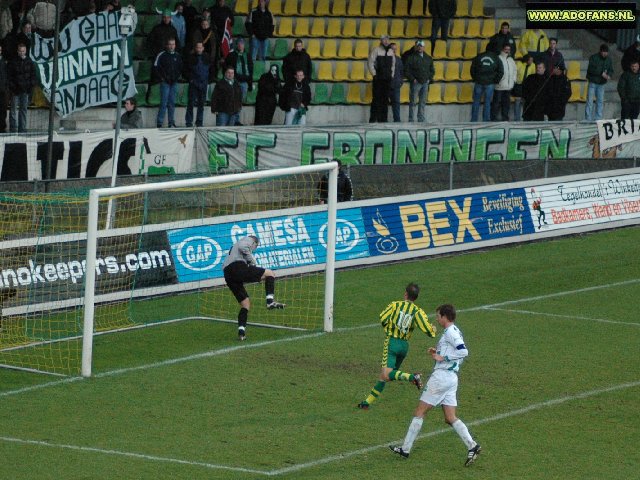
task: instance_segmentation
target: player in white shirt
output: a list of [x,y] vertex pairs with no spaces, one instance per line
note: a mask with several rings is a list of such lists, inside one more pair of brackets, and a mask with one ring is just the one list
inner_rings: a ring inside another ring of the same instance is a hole
[[422,393],[402,446],[389,446],[391,450],[405,458],[409,457],[412,446],[422,428],[424,415],[435,406],[441,405],[443,410],[446,423],[450,424],[465,444],[468,450],[465,466],[469,466],[474,462],[481,451],[481,447],[471,436],[466,425],[456,416],[458,378],[457,373],[460,367],[468,353],[461,332],[455,324],[456,313],[454,305],[447,304],[439,306],[436,310],[436,319],[443,329],[443,333],[436,346],[428,350],[435,362],[434,370],[427,383]]

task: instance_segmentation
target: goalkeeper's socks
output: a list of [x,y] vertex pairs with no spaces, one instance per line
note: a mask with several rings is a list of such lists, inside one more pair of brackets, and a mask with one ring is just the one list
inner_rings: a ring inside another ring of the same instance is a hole
[[377,398],[378,398],[384,389],[386,382],[382,381],[378,381],[371,391],[367,398],[366,398],[364,402],[370,405],[371,404],[375,402]]
[[246,326],[248,317],[248,309],[244,308],[241,308],[238,315],[238,326],[244,330]]
[[269,305],[274,302],[274,295],[272,294],[266,296],[266,304]]
[[272,300],[274,295],[275,289],[275,277],[271,276],[269,276],[265,278],[265,291],[267,300],[270,296]]
[[404,381],[413,381],[414,377],[414,375],[409,373],[403,372],[399,370],[392,370],[389,374],[389,379],[391,380]]

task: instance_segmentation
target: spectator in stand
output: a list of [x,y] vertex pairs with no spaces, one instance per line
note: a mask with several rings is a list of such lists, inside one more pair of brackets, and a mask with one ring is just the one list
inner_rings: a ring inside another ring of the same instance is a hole
[[294,48],[284,57],[282,69],[284,82],[293,81],[296,71],[301,70],[303,71],[306,79],[310,79],[312,72],[312,59],[303,47],[303,43],[301,39],[296,39],[294,42]]
[[8,80],[8,67],[7,62],[3,56],[2,47],[0,44],[0,133],[6,133],[7,129],[7,102]]
[[[339,169],[337,183],[337,202],[353,201],[353,185],[346,168],[340,160],[332,160],[339,165]],[[318,193],[320,204],[327,204],[329,185],[329,173],[326,173],[321,179],[318,184]]]
[[637,61],[640,62],[640,33],[636,38],[635,42],[625,49],[623,56],[621,60],[621,66],[623,71],[631,71],[630,66],[633,61]]
[[194,30],[190,44],[194,46],[198,43],[202,43],[204,48],[204,53],[209,59],[209,82],[214,82],[217,76],[220,53],[219,45],[217,42],[215,31],[211,28],[208,20],[202,19],[200,22],[200,27]]
[[640,64],[638,60],[632,60],[629,66],[631,70],[623,72],[618,82],[617,88],[621,101],[621,119],[637,119],[640,112]]
[[435,47],[438,30],[440,30],[441,39],[446,42],[448,39],[448,33],[450,20],[454,17],[457,9],[457,0],[429,0],[428,9],[433,18],[432,22],[431,39],[431,54],[432,56]]
[[552,37],[549,40],[549,48],[545,53],[543,57],[545,64],[545,69],[551,76],[556,68],[560,68],[562,70],[566,69],[563,56],[557,48],[557,39]]
[[536,30],[525,30],[520,39],[519,44],[519,52],[521,56],[523,56],[528,53],[533,57],[533,61],[537,65],[538,61],[543,60],[544,53],[546,52],[549,47],[549,41],[547,36],[543,30],[538,29]]
[[157,55],[154,64],[154,73],[156,78],[160,83],[160,88],[161,100],[156,122],[156,128],[162,128],[166,111],[168,118],[168,128],[175,128],[175,100],[178,81],[183,70],[183,63],[181,55],[176,50],[176,41],[174,37],[167,40],[164,51]]
[[501,79],[495,87],[491,108],[491,121],[509,121],[509,117],[511,94],[517,78],[517,68],[514,60],[511,56],[511,47],[508,43],[504,43],[501,51],[498,57],[502,64],[504,73]]
[[216,114],[216,126],[234,126],[240,123],[240,114],[242,107],[242,90],[239,84],[235,80],[235,74],[233,66],[226,66],[224,72],[224,76],[216,83],[211,100],[211,112]]
[[225,0],[217,0],[216,4],[210,8],[212,22],[216,29],[217,41],[219,46],[221,44],[223,35],[225,30],[225,26],[227,19],[230,19],[231,28],[233,29],[234,19],[234,12],[229,6],[225,5]]
[[383,35],[379,45],[374,48],[371,52],[368,59],[368,68],[373,77],[372,88],[372,100],[370,112],[370,122],[387,122],[388,112],[388,96],[395,70],[395,56],[393,51],[390,46],[389,35]]
[[258,6],[250,12],[245,23],[246,32],[251,36],[251,56],[254,63],[257,60],[265,61],[269,50],[269,38],[273,36],[274,28],[274,19],[272,14],[268,8],[267,0],[259,0]]
[[566,70],[560,67],[556,67],[550,76],[548,83],[548,95],[546,104],[546,113],[549,121],[560,121],[564,119],[566,110],[566,106],[571,95],[571,86],[566,74]]
[[10,129],[11,133],[20,132],[25,132],[27,125],[27,110],[34,88],[37,84],[36,66],[27,54],[27,47],[23,44],[19,44],[17,48],[17,57],[9,62],[8,67],[8,79],[11,96]]
[[121,2],[120,0],[110,0],[109,3],[111,6],[113,11],[120,11],[122,7]]
[[510,57],[513,58],[515,57],[516,47],[516,43],[514,38],[510,31],[510,27],[509,23],[505,21],[501,25],[500,31],[491,37],[489,43],[491,49],[499,55],[503,50],[503,45],[510,45]]
[[121,117],[121,129],[134,129],[143,128],[143,123],[142,116],[141,112],[137,108],[137,103],[134,97],[132,97],[125,100],[124,104],[125,110]]
[[194,47],[194,52],[189,55],[185,63],[185,78],[189,81],[188,92],[188,102],[185,115],[185,123],[187,127],[193,127],[193,108],[197,107],[195,127],[203,127],[204,107],[209,80],[210,70],[210,58],[205,52],[204,46],[202,42],[197,42]]
[[177,35],[177,47],[181,52],[186,46],[186,21],[183,15],[184,6],[182,2],[178,2],[175,6],[175,8],[171,18],[171,22],[172,26],[176,29]]
[[280,99],[280,108],[285,111],[285,125],[306,125],[306,115],[311,99],[311,92],[309,84],[302,70],[297,70],[293,79],[285,84]]
[[418,105],[418,111],[417,116],[418,122],[425,122],[425,106],[429,84],[433,79],[435,72],[433,59],[424,50],[424,41],[418,40],[415,45],[415,52],[408,56],[404,72],[410,86],[409,99],[409,109],[408,122],[414,122],[414,112],[416,104]]
[[544,115],[547,108],[547,99],[549,95],[548,88],[548,77],[545,70],[545,63],[541,61],[536,64],[536,73],[525,78],[523,82],[523,98],[524,102],[523,121],[544,121]]
[[225,67],[230,66],[234,68],[235,76],[235,80],[240,86],[242,90],[242,100],[244,103],[248,90],[253,90],[253,62],[250,56],[245,49],[245,40],[239,37],[235,42],[234,48],[228,55],[225,60]]
[[497,55],[487,45],[487,50],[474,58],[471,65],[471,76],[474,83],[471,122],[477,122],[482,98],[484,97],[483,121],[487,122],[491,120],[491,107],[495,86],[501,80],[504,73],[503,66]]
[[175,40],[178,36],[177,30],[173,26],[171,23],[171,17],[172,19],[171,11],[167,9],[168,10],[163,11],[161,22],[153,27],[147,38],[147,44],[149,47],[154,58],[164,51],[168,40],[171,38]]
[[26,46],[28,52],[30,48],[32,40],[32,26],[31,22],[27,20],[22,26],[18,33],[11,33],[7,35],[3,41],[3,45],[7,61],[17,58],[18,45],[22,44]]
[[[588,83],[587,97],[585,111],[585,120],[590,121],[601,120],[603,115],[603,106],[605,85],[613,74],[613,69],[611,60],[609,57],[609,49],[606,44],[602,44],[598,53],[592,55],[589,60],[586,76]],[[596,102],[595,115],[593,105],[594,97]]]
[[[184,18],[185,22],[186,35],[185,36],[185,42],[188,44],[192,36],[194,30],[198,28],[199,24],[198,15],[198,11],[192,4],[192,0],[182,0],[183,10],[182,14]],[[186,47],[188,49],[193,48],[187,44]]]
[[277,63],[270,66],[270,70],[261,76],[258,83],[257,95],[255,107],[255,116],[254,125],[272,125],[273,117],[278,101],[278,95],[281,94],[282,86],[279,75],[279,69]]
[[392,42],[390,45],[394,53],[395,59],[395,68],[394,75],[392,80],[389,98],[392,109],[393,121],[397,123],[401,122],[400,109],[400,93],[404,77],[404,72],[403,61],[398,55],[397,48],[397,44]]
[[529,54],[525,54],[517,65],[517,77],[516,82],[512,91],[512,95],[514,98],[514,121],[522,121],[522,108],[523,82],[528,76],[534,74],[536,68],[533,62],[533,57]]

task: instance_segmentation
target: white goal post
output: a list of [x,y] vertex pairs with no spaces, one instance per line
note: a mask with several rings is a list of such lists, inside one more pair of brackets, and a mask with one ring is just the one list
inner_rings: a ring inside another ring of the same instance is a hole
[[[96,292],[97,270],[100,266],[97,261],[99,239],[118,236],[118,200],[133,195],[142,195],[146,200],[146,195],[160,191],[175,192],[188,191],[203,195],[221,195],[228,193],[223,189],[248,182],[261,183],[277,179],[281,182],[297,176],[312,175],[304,180],[306,191],[315,190],[311,193],[305,193],[306,198],[316,197],[316,202],[307,201],[288,205],[265,205],[273,217],[285,211],[298,216],[309,214],[321,215],[325,223],[320,231],[326,233],[325,240],[319,239],[326,244],[326,259],[322,262],[304,267],[285,269],[284,275],[302,275],[311,272],[324,272],[324,291],[319,293],[323,297],[323,329],[327,332],[333,331],[333,310],[336,228],[338,163],[334,162],[320,164],[200,178],[95,189],[91,190],[89,196],[87,228],[83,331],[82,336],[81,373],[85,378],[91,376],[92,368],[94,330],[97,296]],[[317,200],[315,178],[328,174],[328,198],[326,204],[320,204]],[[107,210],[107,201],[109,206],[115,202],[113,223]],[[256,218],[256,211],[244,213],[246,218]],[[281,191],[275,186],[276,195]],[[238,218],[240,214],[235,214],[231,218]],[[202,222],[207,221],[205,212]],[[217,217],[216,222],[225,217]]]

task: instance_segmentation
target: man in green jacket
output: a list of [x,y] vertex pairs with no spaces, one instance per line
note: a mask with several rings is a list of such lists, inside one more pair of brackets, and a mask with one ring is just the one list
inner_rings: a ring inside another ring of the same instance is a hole
[[[585,120],[590,121],[601,120],[603,116],[603,105],[605,85],[613,74],[613,69],[611,60],[608,55],[609,49],[606,44],[601,44],[598,54],[594,54],[590,57],[586,76],[588,83],[588,89],[585,112]],[[593,104],[594,96],[596,103],[595,114],[594,116]]]
[[471,122],[477,122],[480,105],[483,96],[484,96],[483,121],[488,123],[491,119],[491,106],[495,85],[502,79],[504,72],[503,64],[495,53],[488,46],[486,51],[480,54],[473,59],[471,67],[471,76],[474,84]]
[[640,65],[637,60],[633,60],[630,65],[630,71],[624,71],[618,82],[617,88],[621,101],[621,119],[637,119],[640,109]]
[[429,83],[433,78],[435,74],[434,64],[431,56],[424,52],[424,41],[418,40],[415,47],[415,51],[407,57],[407,63],[404,67],[404,73],[409,82],[410,87],[409,96],[409,115],[408,122],[414,122],[414,111],[416,103],[416,97],[418,97],[418,113],[417,117],[419,122],[425,122],[425,115],[424,111]]

